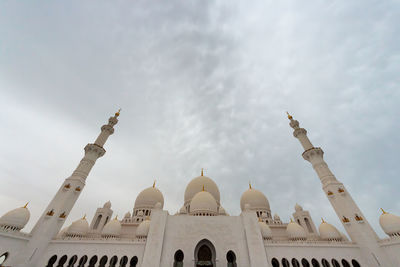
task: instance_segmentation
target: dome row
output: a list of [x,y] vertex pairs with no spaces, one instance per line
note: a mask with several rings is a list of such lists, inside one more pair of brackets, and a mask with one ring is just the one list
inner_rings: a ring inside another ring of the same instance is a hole
[[[59,233],[59,237],[64,235],[72,237],[80,237],[84,236],[89,232],[90,228],[85,216],[80,219],[75,221],[68,227],[64,229]],[[120,221],[116,218],[108,222],[104,227],[101,234],[102,236],[107,238],[114,237],[119,237],[121,233],[121,225]],[[136,231],[136,236],[139,238],[147,237],[150,227],[150,222],[149,218],[147,218],[140,223]]]

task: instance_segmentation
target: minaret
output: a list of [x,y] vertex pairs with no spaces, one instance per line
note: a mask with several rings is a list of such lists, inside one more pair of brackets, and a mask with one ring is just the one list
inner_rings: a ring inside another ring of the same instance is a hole
[[84,149],[85,154],[77,167],[70,177],[65,180],[52,200],[36,224],[31,232],[31,238],[27,245],[25,253],[21,253],[21,258],[18,266],[25,267],[36,267],[39,261],[43,256],[50,241],[57,235],[78,198],[84,188],[86,179],[95,163],[97,159],[103,156],[106,152],[103,147],[109,136],[113,134],[115,125],[118,123],[119,110],[114,116],[109,118],[108,124],[101,126],[101,132],[93,144],[87,144]]
[[303,128],[299,128],[299,122],[295,119],[288,113],[289,124],[294,130],[293,135],[299,140],[305,151],[302,154],[303,158],[311,163],[321,181],[323,190],[350,237],[352,241],[357,243],[360,247],[365,263],[369,266],[392,266],[387,263],[387,259],[377,243],[379,239],[377,235],[370,225],[353,199],[342,183],[338,181],[327,165],[323,158],[324,151],[318,147],[314,147],[307,136],[307,131]]

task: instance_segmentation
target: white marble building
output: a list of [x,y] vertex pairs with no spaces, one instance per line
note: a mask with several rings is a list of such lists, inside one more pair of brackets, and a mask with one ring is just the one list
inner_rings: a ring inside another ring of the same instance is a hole
[[84,188],[88,174],[98,158],[105,154],[104,145],[118,121],[119,111],[101,129],[101,133],[93,144],[88,144],[85,148],[85,155],[72,175],[65,180],[30,233],[21,232],[29,220],[30,214],[27,206],[9,211],[0,218],[0,266],[37,267],[74,267],[136,266],[147,267],[190,266],[211,266],[215,267],[230,266],[251,267],[274,266],[333,267],[384,266],[389,267],[400,266],[400,217],[384,212],[380,218],[380,223],[388,238],[380,239],[370,225],[342,183],[337,180],[324,161],[322,148],[312,146],[305,129],[299,127],[299,123],[289,115],[290,124],[304,149],[303,158],[311,163],[322,183],[322,188],[344,226],[349,239],[332,225],[322,221],[317,230],[310,213],[297,204],[290,222],[282,222],[277,214],[272,215],[268,200],[264,194],[249,185],[249,189],[242,194],[240,202],[242,212],[238,215],[229,215],[220,202],[220,192],[216,183],[210,178],[202,174],[189,182],[186,188],[183,205],[178,214],[170,214],[163,209],[164,197],[160,190],[154,185],[143,190],[137,197],[132,212],[128,211],[122,219],[114,218],[110,201],[99,208],[90,222],[84,217],[61,229],[67,217]]

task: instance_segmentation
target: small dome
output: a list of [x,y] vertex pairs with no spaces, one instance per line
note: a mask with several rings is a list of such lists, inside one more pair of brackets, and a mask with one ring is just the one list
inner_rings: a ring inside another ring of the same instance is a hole
[[289,239],[294,240],[305,240],[307,237],[306,233],[303,227],[297,223],[292,221],[287,225],[287,227],[286,231]]
[[67,234],[72,235],[81,235],[79,236],[85,235],[89,230],[89,225],[85,217],[82,218],[74,222],[69,226],[67,231],[66,232]]
[[68,227],[64,227],[57,235],[56,237],[60,239],[61,238],[62,238],[68,229]]
[[131,213],[129,212],[127,212],[124,216],[124,218],[130,218],[131,217]]
[[342,238],[341,233],[332,225],[323,221],[322,222],[319,227],[319,229],[320,237],[324,240],[341,240]]
[[162,204],[159,202],[157,202],[154,207],[154,208],[159,210],[162,209]]
[[226,211],[225,210],[221,205],[219,208],[219,214],[222,215],[227,215]]
[[243,193],[240,200],[241,210],[244,211],[245,209],[245,205],[248,204],[250,205],[250,209],[253,210],[270,210],[270,206],[268,201],[265,195],[260,191],[256,189],[250,187],[248,190]]
[[281,220],[278,214],[274,214],[274,220],[279,221]]
[[111,207],[111,202],[110,201],[106,201],[108,202],[104,203],[103,208],[105,208],[110,209]]
[[164,199],[162,194],[160,190],[158,190],[155,186],[144,189],[142,192],[140,192],[136,199],[134,207],[136,208],[134,209],[143,208],[150,208],[150,209],[154,208],[157,203],[160,202],[162,207],[164,203]]
[[261,221],[258,222],[260,228],[261,234],[264,240],[265,239],[271,239],[272,237],[272,232],[269,226],[265,223]]
[[187,212],[186,213],[186,209],[183,205],[183,208],[182,206],[179,212],[181,214],[186,214]]
[[382,210],[383,212],[380,217],[379,220],[379,222],[382,228],[387,235],[391,236],[396,234],[400,234],[400,217],[386,212]]
[[120,221],[116,218],[108,222],[104,227],[102,231],[102,235],[105,236],[119,236],[121,231],[121,225]]
[[219,202],[220,204],[220,193],[218,188],[215,182],[210,178],[206,176],[198,176],[190,181],[185,190],[184,197],[184,203],[187,203],[191,201],[196,194],[202,191],[203,185],[207,191],[211,194],[218,204]]
[[300,205],[296,203],[295,207],[295,211],[298,212],[303,211],[303,209]]
[[213,195],[206,191],[199,191],[193,198],[190,205],[190,213],[202,212],[206,212],[214,214],[214,215],[217,214],[217,210],[218,206],[216,201],[213,196]]
[[27,205],[23,206],[25,207],[19,207],[21,208],[14,209],[8,212],[1,217],[0,218],[0,226],[8,226],[15,227],[17,231],[18,230],[19,230],[25,227],[25,226],[28,222],[30,217],[30,213],[27,207]]
[[147,217],[146,220],[142,221],[139,225],[136,231],[136,236],[139,237],[147,237],[147,236],[149,232],[150,226],[150,222],[151,222]]

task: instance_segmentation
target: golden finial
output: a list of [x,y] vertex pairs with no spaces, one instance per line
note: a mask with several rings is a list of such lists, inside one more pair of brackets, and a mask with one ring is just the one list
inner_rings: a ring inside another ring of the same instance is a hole
[[289,120],[292,120],[293,118],[287,111],[286,113],[287,115]]
[[153,184],[153,188],[155,188],[156,180],[154,180]]
[[114,219],[114,220],[118,220],[118,215],[116,215]]
[[201,170],[201,176],[203,176],[203,167]]
[[321,216],[322,223],[326,223],[322,217]]
[[116,118],[117,117],[120,115],[121,107],[115,114]]
[[249,180],[249,189],[252,189],[251,182]]
[[382,214],[386,214],[388,213],[384,210],[382,209],[384,208],[381,208]]
[[83,214],[85,215],[81,218],[84,220],[86,219],[86,214]]
[[291,219],[290,217],[290,222],[293,223],[292,217]]
[[202,189],[202,191],[205,191],[205,188],[203,184]]
[[28,201],[23,207],[23,208],[27,208],[27,207],[29,203]]

